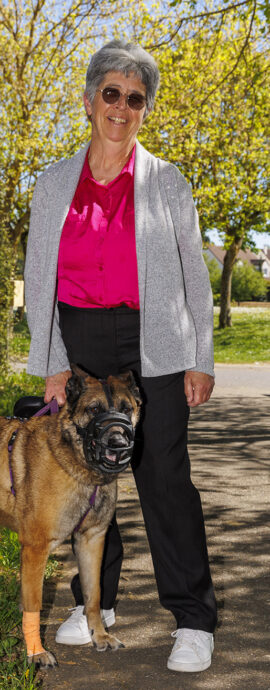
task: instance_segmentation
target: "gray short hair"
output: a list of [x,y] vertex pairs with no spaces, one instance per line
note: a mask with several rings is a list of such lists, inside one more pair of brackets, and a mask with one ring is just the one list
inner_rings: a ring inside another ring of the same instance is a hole
[[105,45],[92,56],[86,75],[86,94],[92,103],[97,89],[107,73],[111,71],[120,72],[128,76],[132,73],[139,77],[146,88],[146,110],[145,117],[151,109],[152,110],[156,93],[159,83],[159,71],[155,61],[151,55],[138,45],[131,43],[126,43],[121,40],[113,40]]

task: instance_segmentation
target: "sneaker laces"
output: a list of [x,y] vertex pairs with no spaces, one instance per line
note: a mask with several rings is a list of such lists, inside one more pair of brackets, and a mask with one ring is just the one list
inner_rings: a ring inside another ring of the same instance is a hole
[[186,642],[192,645],[196,636],[198,632],[199,631],[191,629],[185,628],[181,628],[183,629],[178,629],[171,633],[171,636],[176,639],[175,647],[177,648],[178,647]]
[[[211,640],[212,634],[205,631],[197,630],[186,628],[182,628],[174,631],[171,635],[175,640],[173,651],[176,651],[182,647],[186,645],[188,647],[193,649],[200,658],[202,648],[205,647],[206,640]],[[213,649],[213,639],[211,643],[212,651]]]

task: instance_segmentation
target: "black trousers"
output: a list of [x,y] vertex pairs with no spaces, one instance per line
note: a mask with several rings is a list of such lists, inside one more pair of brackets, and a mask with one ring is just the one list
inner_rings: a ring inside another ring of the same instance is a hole
[[[139,339],[140,325],[139,312],[124,306],[112,309],[82,309],[68,306],[59,303],[60,326],[70,362],[76,363],[96,377],[105,377],[132,369],[143,396],[143,413],[138,429],[136,446],[132,467],[140,500],[153,561],[160,601],[163,606],[174,614],[177,626],[213,632],[216,622],[216,605],[209,567],[202,510],[199,493],[191,481],[189,458],[187,448],[187,428],[189,412],[184,391],[184,372],[157,377],[142,377],[141,373]],[[107,532],[101,575],[101,607],[106,609],[113,608],[116,597],[123,553],[121,538],[115,517]],[[78,576],[71,583],[76,603],[83,603]]]

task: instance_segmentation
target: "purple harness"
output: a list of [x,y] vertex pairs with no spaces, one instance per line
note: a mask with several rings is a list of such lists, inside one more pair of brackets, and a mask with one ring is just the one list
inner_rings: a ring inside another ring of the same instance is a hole
[[[9,469],[11,485],[11,493],[15,496],[15,492],[13,478],[11,461],[12,457],[12,453],[13,445],[17,435],[19,428],[17,428],[12,434],[8,444],[9,464]],[[59,409],[58,404],[56,399],[54,399],[47,404],[40,410],[33,415],[33,417],[37,417],[45,415],[49,410],[51,414],[58,413]],[[89,500],[89,506],[76,526],[73,531],[77,532],[85,518],[94,505],[98,486],[96,485],[94,490]]]
[[79,529],[85,518],[88,514],[94,505],[98,487],[96,484],[94,491],[91,496],[89,500],[89,506],[86,510],[79,522],[74,529],[73,532],[74,533],[78,532]]

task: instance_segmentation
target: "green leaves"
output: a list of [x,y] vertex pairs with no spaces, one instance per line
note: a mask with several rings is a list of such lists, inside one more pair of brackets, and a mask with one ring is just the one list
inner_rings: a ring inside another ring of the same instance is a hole
[[221,238],[231,242],[237,236],[248,242],[252,230],[264,230],[268,221],[266,201],[269,191],[269,158],[266,141],[269,134],[268,110],[269,64],[266,50],[268,13],[267,4],[261,1],[258,12],[254,14],[255,3],[251,0],[234,4],[221,1],[204,7],[196,0],[146,4],[141,0],[101,0],[78,2],[70,0],[59,5],[56,13],[54,0],[44,0],[34,5],[31,0],[10,3],[0,0],[0,108],[2,143],[0,150],[0,267],[0,304],[1,314],[0,341],[0,365],[6,366],[5,354],[15,260],[19,242],[27,236],[30,202],[35,181],[42,170],[57,159],[73,155],[89,137],[82,101],[86,67],[92,52],[113,34],[137,41],[154,55],[160,67],[161,83],[154,112],[147,119],[139,135],[141,142],[155,154],[174,163],[191,183],[198,209],[203,236],[210,228],[218,229]]
[[256,270],[245,261],[242,265],[238,263],[234,266],[232,277],[232,291],[231,295],[233,300],[240,301],[265,299],[267,294],[267,285],[260,271]]

